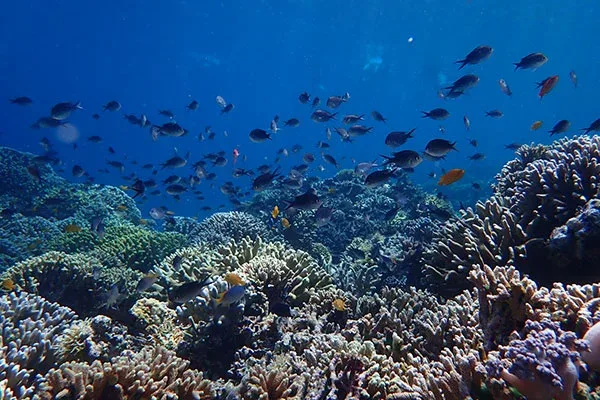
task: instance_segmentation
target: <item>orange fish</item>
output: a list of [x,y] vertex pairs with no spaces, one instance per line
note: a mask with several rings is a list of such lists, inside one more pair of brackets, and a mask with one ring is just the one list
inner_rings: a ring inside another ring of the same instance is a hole
[[16,284],[14,282],[11,278],[7,278],[2,281],[1,286],[3,290],[10,291],[14,290],[16,288]]
[[557,83],[559,79],[559,75],[555,75],[547,78],[538,84],[538,87],[540,87],[540,90],[538,94],[540,100],[546,95],[550,93],[550,91],[554,88]]
[[225,274],[224,279],[225,281],[232,286],[242,286],[246,285],[246,282],[237,274],[232,272]]
[[535,131],[541,128],[543,124],[543,121],[539,120],[537,120],[531,124],[530,129],[531,131]]
[[438,182],[439,187],[440,186],[446,186],[451,184],[459,180],[463,177],[465,173],[465,169],[452,169],[441,176]]
[[340,312],[342,312],[346,310],[346,306],[344,300],[340,299],[341,298],[336,298],[332,303],[333,308],[337,311]]

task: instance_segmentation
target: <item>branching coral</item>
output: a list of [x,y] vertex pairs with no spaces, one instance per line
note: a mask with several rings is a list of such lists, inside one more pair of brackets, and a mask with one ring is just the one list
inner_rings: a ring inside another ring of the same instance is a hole
[[214,395],[211,383],[203,378],[202,373],[188,368],[189,363],[175,356],[175,354],[163,348],[157,347],[152,348],[148,347],[136,353],[126,351],[120,356],[115,358],[109,363],[103,363],[96,361],[91,364],[81,363],[66,363],[59,368],[50,370],[46,376],[46,381],[40,389],[40,398],[45,399],[63,398],[67,396],[77,399],[109,399],[122,400],[144,398],[154,398],[158,399],[175,398],[184,400],[211,399]]

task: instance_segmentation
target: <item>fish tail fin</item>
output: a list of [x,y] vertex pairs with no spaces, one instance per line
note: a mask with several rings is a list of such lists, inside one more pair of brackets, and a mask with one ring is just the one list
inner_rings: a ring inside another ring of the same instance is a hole
[[83,110],[84,109],[81,104],[81,101],[77,101],[75,104],[75,108],[81,110]]
[[459,70],[460,70],[466,66],[467,64],[467,60],[465,59],[461,59],[463,60],[459,60],[454,63],[457,64],[461,64],[458,69]]
[[411,129],[408,133],[407,136],[407,137],[412,138],[414,137],[413,134],[416,130],[416,128]]
[[520,67],[520,63],[514,63],[512,64],[516,66],[515,67],[514,71],[517,71]]
[[330,119],[332,119],[336,120],[336,118],[335,118],[338,113],[336,112],[330,115]]
[[422,118],[426,118],[430,116],[430,113],[425,111],[421,111],[422,115],[423,113]]

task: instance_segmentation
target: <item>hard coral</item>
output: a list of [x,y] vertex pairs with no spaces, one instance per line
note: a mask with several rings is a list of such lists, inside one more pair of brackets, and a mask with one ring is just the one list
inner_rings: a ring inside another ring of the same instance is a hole
[[55,369],[50,370],[46,376],[46,382],[40,390],[40,398],[45,399],[63,398],[67,396],[77,399],[109,399],[121,400],[145,398],[152,398],[159,399],[174,398],[185,400],[210,399],[214,394],[211,383],[203,378],[202,373],[188,368],[189,362],[176,357],[174,353],[159,347],[153,348],[147,347],[136,353],[127,351],[110,362],[103,363],[96,361],[91,364],[83,363],[66,363]]

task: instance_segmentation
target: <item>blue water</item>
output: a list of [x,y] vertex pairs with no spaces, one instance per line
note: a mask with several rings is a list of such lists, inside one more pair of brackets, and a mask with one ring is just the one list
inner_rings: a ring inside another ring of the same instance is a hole
[[[412,177],[415,181],[434,191],[437,183],[426,175],[433,171],[440,175],[441,169],[464,168],[468,172],[462,182],[442,190],[454,199],[472,201],[489,193],[485,188],[513,153],[503,148],[506,143],[551,142],[547,132],[560,118],[572,120],[572,134],[600,116],[597,106],[600,47],[596,17],[600,7],[592,2],[568,2],[553,0],[518,2],[470,0],[402,2],[390,1],[279,1],[275,2],[107,1],[97,3],[74,1],[39,1],[6,2],[0,15],[0,94],[0,144],[36,153],[43,151],[38,142],[43,135],[51,139],[63,160],[67,179],[74,164],[82,165],[97,182],[115,185],[127,184],[113,168],[108,176],[96,172],[109,160],[127,160],[125,175],[134,172],[145,180],[152,176],[140,167],[144,162],[157,164],[172,156],[176,147],[182,155],[190,151],[190,162],[199,160],[205,153],[224,150],[230,159],[226,167],[210,169],[218,173],[217,180],[200,184],[206,200],[202,202],[185,193],[178,203],[167,195],[147,198],[142,209],[165,205],[181,215],[207,215],[199,210],[202,205],[231,207],[218,188],[228,179],[250,191],[250,180],[231,178],[231,151],[237,147],[242,155],[236,166],[247,168],[274,162],[276,150],[299,143],[305,148],[281,161],[284,170],[301,162],[301,155],[310,150],[317,158],[310,175],[333,176],[334,168],[322,162],[315,142],[325,139],[325,125],[310,121],[310,107],[299,103],[297,97],[303,90],[322,99],[349,92],[352,98],[337,111],[367,115],[375,108],[389,119],[387,126],[367,119],[374,132],[351,143],[342,143],[334,132],[329,151],[346,168],[353,168],[353,159],[360,163],[391,152],[382,142],[389,131],[417,128],[416,136],[403,147],[419,150],[434,136],[458,141],[457,150],[439,164],[422,163]],[[28,127],[58,102],[80,100],[85,109],[69,118],[80,134],[77,150],[59,141],[54,130],[33,130]],[[122,113],[146,114],[153,123],[167,122],[157,111],[166,108],[175,112],[177,122],[191,131],[187,137],[152,140],[148,131],[126,123]],[[248,141],[249,130],[260,127],[266,129],[275,113],[285,120],[294,116],[302,121],[300,127],[283,129],[271,143],[255,144]],[[463,72],[479,74],[482,82],[468,94],[456,100],[439,100],[437,90],[461,76]],[[482,43],[494,47],[494,55],[484,63],[458,71],[454,62]],[[550,61],[537,71],[513,71],[512,64],[530,52],[544,52]],[[453,114],[442,124],[447,132],[439,133],[440,122],[420,119],[420,110],[445,107]],[[553,74],[561,77],[554,91],[540,102],[535,83]],[[237,107],[228,115],[221,116],[215,98],[219,94]],[[35,103],[27,108],[8,104],[8,98],[29,95]],[[124,106],[120,113],[101,112],[101,106],[114,98]],[[209,124],[217,134],[214,141],[199,142],[197,136]],[[510,98],[500,91],[497,81],[504,77],[514,93]],[[497,120],[484,117],[485,110],[501,109],[506,117]],[[157,181],[175,172],[187,177],[193,172],[188,169],[158,172]],[[194,98],[201,104],[198,111],[188,112],[184,107]],[[476,163],[466,158],[477,150],[488,156]],[[544,120],[541,131],[529,132],[533,120]],[[580,85],[575,89],[567,74],[575,69]],[[472,132],[465,132],[461,117],[470,116]],[[85,140],[92,135],[103,136],[104,142],[96,145]],[[478,181],[485,190],[475,194],[470,183]],[[467,136],[479,140],[478,150],[467,144]],[[100,121],[90,118],[95,111],[102,115]],[[107,153],[108,146],[115,147],[116,156]],[[321,163],[326,169],[321,173],[315,167]]]

